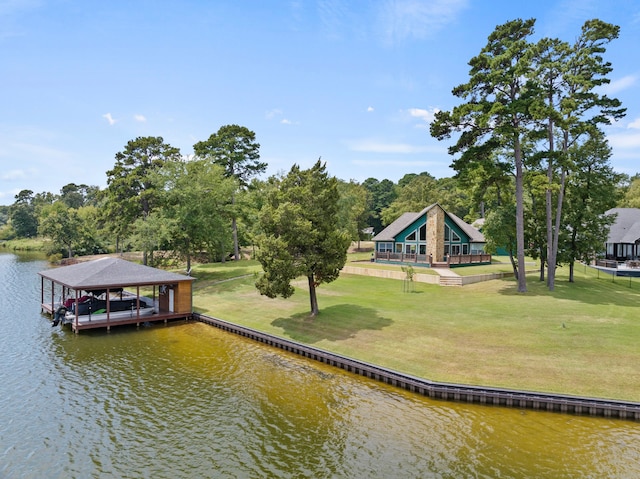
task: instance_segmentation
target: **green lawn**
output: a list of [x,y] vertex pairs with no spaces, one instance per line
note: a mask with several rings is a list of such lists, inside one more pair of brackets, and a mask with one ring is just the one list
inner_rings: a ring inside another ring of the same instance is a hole
[[[559,270],[555,291],[551,293],[537,279],[537,274],[528,275],[529,293],[519,294],[513,279],[496,280],[459,287],[446,287],[417,283],[413,293],[403,293],[403,282],[355,275],[342,275],[336,282],[318,288],[320,313],[316,319],[308,318],[309,302],[305,279],[295,282],[296,292],[290,299],[270,299],[259,295],[254,286],[254,274],[261,269],[255,261],[194,266],[194,304],[197,311],[279,336],[432,380],[640,401],[640,279],[611,279],[581,266],[576,270],[576,283],[568,283],[565,270]],[[240,276],[244,277],[227,281],[222,280]]]

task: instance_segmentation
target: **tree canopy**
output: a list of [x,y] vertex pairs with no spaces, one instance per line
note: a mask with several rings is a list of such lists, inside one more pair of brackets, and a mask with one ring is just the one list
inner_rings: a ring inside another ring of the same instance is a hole
[[339,212],[338,180],[327,174],[325,166],[319,159],[311,169],[303,170],[297,165],[293,166],[288,174],[279,180],[276,188],[269,189],[260,216],[260,221],[262,232],[259,236],[257,258],[263,267],[264,273],[255,284],[260,293],[272,298],[278,296],[289,297],[295,292],[291,282],[299,276],[306,276],[309,290],[311,316],[316,316],[319,312],[316,289],[320,284],[335,281],[345,263],[347,251],[350,241],[349,234],[336,228],[336,216]]
[[[247,128],[235,124],[222,126],[217,132],[213,134],[205,141],[200,141],[194,145],[194,151],[197,157],[207,159],[224,168],[225,176],[236,180],[239,188],[243,189],[248,186],[252,178],[266,170],[268,163],[260,162],[259,150],[260,146],[255,137],[255,133]],[[234,191],[230,198],[233,206],[231,213],[232,230],[234,249],[234,256],[236,260],[240,260],[237,220],[240,215],[235,211],[236,195]]]

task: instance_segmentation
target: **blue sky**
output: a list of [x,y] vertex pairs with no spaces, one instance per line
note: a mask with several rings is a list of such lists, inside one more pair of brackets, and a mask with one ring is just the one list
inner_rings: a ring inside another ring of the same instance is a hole
[[426,171],[439,178],[453,175],[447,143],[430,138],[427,126],[435,111],[459,104],[450,89],[468,80],[468,61],[479,52],[496,25],[517,18],[537,18],[535,38],[547,36],[574,42],[584,21],[594,17],[621,26],[620,38],[609,45],[606,57],[614,67],[607,93],[620,99],[628,110],[626,118],[606,130],[613,151],[612,164],[617,171],[629,174],[640,172],[640,0],[540,0],[529,2],[515,0],[266,0],[262,1],[200,0],[0,0],[0,204],[12,204],[16,193],[24,189],[57,193],[67,183],[106,186],[106,171],[114,166],[116,153],[137,136],[159,136],[188,156],[194,145],[227,124],[240,124],[254,131],[261,146],[261,159],[269,164],[268,174],[288,171],[294,163],[308,168],[321,156],[333,176],[361,181],[369,177],[396,181],[405,174]]

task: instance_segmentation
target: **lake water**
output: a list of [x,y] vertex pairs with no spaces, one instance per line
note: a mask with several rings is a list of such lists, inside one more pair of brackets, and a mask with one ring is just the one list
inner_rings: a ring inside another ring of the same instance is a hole
[[634,422],[434,401],[277,350],[199,323],[178,323],[140,328],[114,328],[111,332],[91,331],[78,334],[52,326],[40,312],[40,279],[37,273],[48,265],[31,257],[0,253],[0,331],[0,478],[480,478],[640,478],[640,424]]

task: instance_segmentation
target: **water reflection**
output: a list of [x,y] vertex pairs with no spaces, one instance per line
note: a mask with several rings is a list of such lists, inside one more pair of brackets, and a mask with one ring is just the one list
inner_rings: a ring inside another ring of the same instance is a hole
[[365,478],[378,477],[507,478],[640,477],[640,427],[631,422],[434,401],[196,323],[180,323],[142,328],[114,328],[110,334],[95,330],[76,335],[50,326],[39,314],[39,283],[36,273],[44,266],[30,261],[18,263],[0,255],[0,278],[11,278],[11,296],[22,298],[19,304],[2,295],[0,317],[6,339],[0,343],[0,381],[4,385],[0,403],[0,477],[116,477],[129,478],[270,477]]

